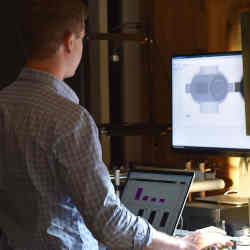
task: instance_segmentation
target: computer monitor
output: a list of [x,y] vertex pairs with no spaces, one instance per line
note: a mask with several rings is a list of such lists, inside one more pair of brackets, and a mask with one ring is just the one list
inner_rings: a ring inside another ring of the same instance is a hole
[[250,151],[250,136],[246,136],[246,127],[245,104],[243,90],[243,60],[241,51],[236,52],[214,53],[174,56],[171,57],[172,75],[172,145],[174,149],[197,150],[207,152],[225,152],[235,154],[248,154]]

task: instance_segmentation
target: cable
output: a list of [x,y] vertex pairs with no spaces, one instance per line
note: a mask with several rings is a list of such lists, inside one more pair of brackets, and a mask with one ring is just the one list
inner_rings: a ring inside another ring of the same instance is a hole
[[180,218],[179,223],[178,225],[180,230],[184,229],[183,228],[184,220],[183,221],[183,217],[181,214]]
[[238,191],[233,189],[231,190],[226,191],[223,195],[227,195],[233,193],[238,193]]

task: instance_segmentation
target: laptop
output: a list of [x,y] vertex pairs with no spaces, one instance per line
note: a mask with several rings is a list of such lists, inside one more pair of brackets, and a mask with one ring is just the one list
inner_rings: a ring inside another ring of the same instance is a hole
[[190,187],[194,179],[194,172],[181,170],[145,170],[137,170],[130,170],[126,183],[125,182],[121,196],[121,201],[131,212],[146,219],[150,224],[158,230],[166,233],[170,235],[173,235],[177,226],[187,199]]

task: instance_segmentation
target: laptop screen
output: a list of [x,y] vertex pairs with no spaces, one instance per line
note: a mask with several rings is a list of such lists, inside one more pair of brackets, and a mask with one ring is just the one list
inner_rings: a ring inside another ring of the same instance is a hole
[[124,186],[121,198],[122,203],[132,212],[137,215],[147,219],[150,224],[158,230],[166,233],[172,236],[177,226],[188,196],[188,192],[194,177],[194,173],[186,171],[163,170],[161,171],[133,170],[129,172],[127,181]]

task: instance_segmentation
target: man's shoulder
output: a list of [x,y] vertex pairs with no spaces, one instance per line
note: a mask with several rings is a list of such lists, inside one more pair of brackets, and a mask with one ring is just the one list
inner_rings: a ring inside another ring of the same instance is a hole
[[91,126],[96,126],[93,118],[89,112],[88,113],[87,109],[80,105],[72,102],[68,100],[64,100],[64,105],[61,106],[59,111],[55,108],[53,113],[55,114],[54,120],[57,124],[57,128],[61,130],[73,130],[77,127]]
[[[60,96],[61,97],[58,97],[54,104],[51,108],[55,111],[54,112],[60,116],[60,114],[66,119],[71,119],[75,118],[76,119],[80,117],[87,116],[91,116],[88,112],[86,108],[81,105],[77,103],[75,103],[68,99]],[[62,112],[57,112],[60,111]]]

